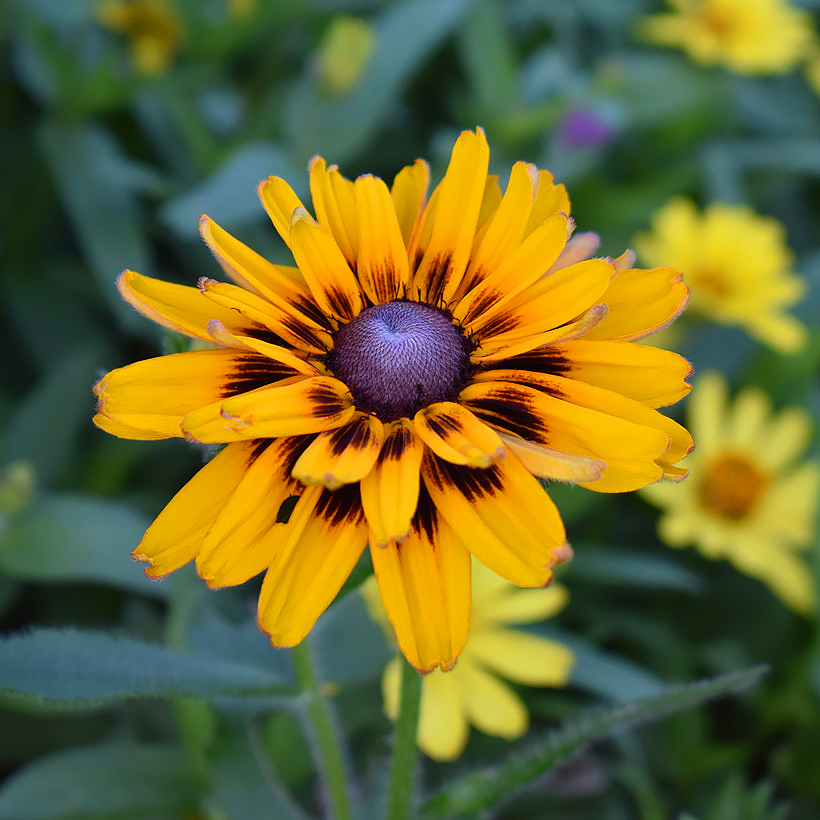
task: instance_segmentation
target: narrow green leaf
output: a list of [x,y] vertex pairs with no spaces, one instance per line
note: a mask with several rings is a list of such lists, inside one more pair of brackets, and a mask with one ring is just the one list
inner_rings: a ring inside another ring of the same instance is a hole
[[673,557],[655,555],[634,550],[582,544],[576,544],[575,556],[566,569],[567,577],[573,579],[568,582],[581,581],[611,585],[655,589],[664,589],[696,594],[702,590],[703,582],[699,576],[678,564]]
[[210,656],[189,654],[129,638],[72,629],[40,629],[27,633],[14,635],[0,642],[0,694],[15,700],[59,708],[88,708],[125,698],[158,696],[169,697],[269,696],[280,697],[284,694],[282,678],[270,669],[223,660]]
[[136,199],[133,194],[134,182],[133,166],[121,155],[119,148],[108,132],[99,127],[69,125],[47,121],[40,128],[37,135],[40,149],[55,179],[60,196],[85,254],[98,281],[102,294],[125,327],[136,329],[143,325],[136,314],[120,297],[115,286],[116,275],[126,267],[143,270],[150,270],[148,247]]
[[35,502],[14,517],[0,538],[0,571],[22,580],[41,582],[99,582],[157,597],[166,597],[169,591],[168,585],[150,581],[145,576],[141,565],[131,558],[131,552],[139,542],[149,523],[144,516],[125,504],[101,498],[64,493],[47,496]]
[[5,461],[21,460],[32,464],[39,483],[46,484],[59,476],[70,460],[78,443],[80,425],[87,426],[93,407],[93,398],[90,388],[99,364],[98,355],[92,350],[85,348],[71,352],[68,356],[56,358],[54,365],[35,389],[19,404],[6,429],[3,439]]
[[593,709],[549,733],[540,741],[525,748],[500,766],[471,773],[447,784],[427,801],[421,815],[426,820],[441,818],[473,817],[509,799],[533,781],[583,746],[610,733],[613,729],[659,719],[669,714],[693,707],[715,697],[742,690],[757,683],[768,670],[768,666],[760,665],[713,678],[667,688],[661,695],[612,709]]
[[180,817],[184,811],[193,812],[197,804],[195,779],[180,748],[164,745],[129,742],[103,745],[59,752],[40,759],[26,766],[8,778],[0,789],[0,820],[75,820],[80,817],[84,820],[108,819],[112,817]]

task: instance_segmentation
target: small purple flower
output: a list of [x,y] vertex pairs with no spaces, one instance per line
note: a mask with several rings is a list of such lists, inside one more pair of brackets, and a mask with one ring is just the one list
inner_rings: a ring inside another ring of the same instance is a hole
[[615,133],[611,124],[596,112],[590,109],[575,109],[568,112],[560,123],[559,130],[561,143],[571,149],[578,149],[588,147],[605,147],[614,137]]

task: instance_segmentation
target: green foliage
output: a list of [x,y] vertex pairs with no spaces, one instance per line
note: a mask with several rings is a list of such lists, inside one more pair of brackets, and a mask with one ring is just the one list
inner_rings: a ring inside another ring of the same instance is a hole
[[[683,322],[670,341],[699,371],[718,369],[736,389],[753,383],[768,392],[777,407],[800,406],[816,419],[820,408],[820,247],[820,107],[801,67],[783,76],[747,76],[695,64],[680,51],[656,49],[636,34],[639,17],[663,10],[663,0],[310,0],[166,0],[183,34],[166,68],[152,75],[135,64],[129,37],[101,25],[98,0],[7,0],[0,11],[3,53],[0,116],[0,303],[4,326],[0,418],[0,820],[303,820],[328,814],[327,777],[305,703],[325,712],[328,743],[339,736],[353,817],[384,817],[392,730],[383,710],[379,676],[395,650],[355,592],[372,570],[365,558],[312,634],[316,684],[309,698],[294,680],[290,651],[274,651],[254,621],[257,579],[234,589],[210,591],[187,569],[162,582],[150,582],[130,556],[152,519],[209,455],[184,442],[130,442],[105,435],[91,426],[94,382],[109,368],[190,346],[188,339],[159,330],[121,300],[114,281],[124,267],[183,284],[223,273],[197,235],[197,218],[204,212],[274,262],[291,262],[254,195],[258,181],[282,175],[308,203],[307,160],[318,152],[350,177],[369,171],[388,179],[417,157],[427,157],[437,182],[459,129],[484,126],[502,186],[513,161],[530,160],[568,185],[576,227],[601,233],[601,255],[619,255],[671,196],[746,204],[781,221],[808,294],[793,312],[810,326],[810,344],[792,356],[764,348],[740,330],[703,320]],[[558,573],[571,598],[561,615],[526,629],[571,647],[576,659],[566,689],[515,687],[531,715],[531,728],[510,757],[508,742],[473,731],[463,758],[455,764],[418,761],[412,779],[421,816],[561,817],[570,820],[810,820],[820,815],[816,741],[820,730],[820,619],[793,614],[761,584],[726,563],[667,548],[656,535],[657,513],[639,497],[605,495],[545,482],[564,519],[577,557]],[[374,46],[359,53],[351,87],[327,82],[322,61],[329,33],[349,16]],[[601,139],[572,139],[567,125],[579,111],[602,125]],[[817,535],[804,554],[817,582],[820,576]],[[759,681],[743,698],[704,702]],[[802,1],[815,23],[820,4]],[[634,733],[629,726],[669,717]],[[703,681],[670,688],[667,681]]]

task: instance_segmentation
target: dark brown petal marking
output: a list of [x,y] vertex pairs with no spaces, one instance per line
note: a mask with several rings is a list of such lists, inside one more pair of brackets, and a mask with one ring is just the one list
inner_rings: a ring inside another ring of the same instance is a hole
[[292,302],[294,308],[320,326],[327,330],[331,330],[331,326],[328,318],[322,310],[313,302],[307,298],[298,298]]
[[504,481],[500,470],[496,465],[488,468],[473,468],[459,465],[455,465],[433,456],[435,464],[432,471],[432,478],[438,488],[444,491],[451,491],[455,488],[471,503],[487,497],[493,497],[502,493],[504,489]]
[[452,254],[447,253],[436,257],[432,260],[429,268],[427,272],[427,279],[426,284],[427,296],[426,301],[432,305],[438,305],[442,300],[445,286],[451,275],[452,265]]
[[366,417],[360,417],[354,421],[332,431],[327,438],[332,455],[340,455],[348,449],[362,450],[372,437],[372,432]]
[[417,508],[411,523],[411,528],[425,536],[435,550],[436,544],[436,538],[438,527],[438,515],[434,504],[423,482],[419,486],[419,496]]
[[540,373],[545,373],[560,376],[572,371],[572,362],[565,356],[550,348],[546,348],[514,356],[507,359],[488,363],[483,367],[490,370],[513,369],[527,370]]
[[[283,472],[289,476],[292,472],[295,465],[299,458],[316,437],[316,434],[307,434],[305,435],[292,436],[281,440],[283,448]],[[300,488],[303,485],[299,484]]]
[[411,271],[414,275],[417,271],[423,259],[424,253],[425,252],[420,248],[416,250],[411,266]]
[[299,374],[296,370],[259,354],[245,354],[236,357],[235,364],[226,381],[221,387],[220,396],[224,398],[251,391],[258,388],[267,386],[282,379]]
[[510,332],[518,327],[521,323],[520,317],[517,314],[510,312],[498,314],[478,331],[480,337],[485,338]]
[[412,446],[414,438],[414,433],[403,425],[394,429],[386,439],[380,451],[377,462],[378,464],[382,464],[388,460],[399,461],[402,457],[405,451]]
[[472,399],[468,403],[480,418],[526,439],[543,440],[548,430],[540,415],[530,407],[525,395],[511,387],[510,388],[500,387],[494,390],[493,395]]
[[494,290],[486,292],[477,299],[470,307],[464,319],[465,323],[471,322],[482,315],[486,311],[493,307],[502,297],[504,293]]
[[332,526],[337,527],[343,524],[347,526],[355,526],[364,522],[364,513],[362,508],[358,483],[346,485],[334,490],[323,489],[317,501],[314,514],[322,518]]
[[333,389],[326,385],[320,384],[312,388],[307,395],[313,406],[311,410],[312,417],[323,418],[330,417],[342,412],[348,406],[338,395]]
[[445,413],[426,417],[426,423],[430,430],[436,434],[443,437],[447,434],[453,432],[458,432],[462,430],[462,425],[453,418]]
[[341,289],[333,287],[328,289],[326,293],[328,301],[332,310],[336,315],[345,319],[351,319],[354,313],[353,306],[347,293]]

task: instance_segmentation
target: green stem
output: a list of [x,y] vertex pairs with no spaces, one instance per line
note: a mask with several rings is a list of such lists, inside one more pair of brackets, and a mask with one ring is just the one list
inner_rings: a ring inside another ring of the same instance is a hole
[[402,658],[401,695],[399,713],[394,737],[388,796],[387,820],[407,820],[410,812],[417,747],[416,740],[421,694],[421,676],[406,660]]
[[304,699],[315,751],[329,799],[333,817],[337,820],[351,820],[352,815],[347,786],[347,776],[341,744],[337,729],[328,706],[320,691],[318,679],[314,666],[312,651],[307,638],[291,650],[294,667],[299,685]]

